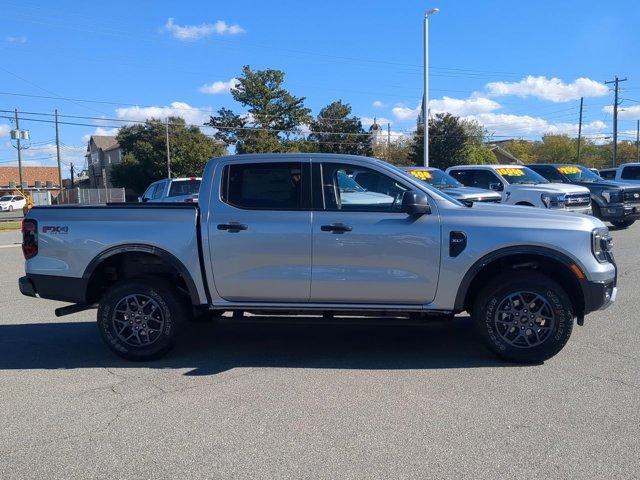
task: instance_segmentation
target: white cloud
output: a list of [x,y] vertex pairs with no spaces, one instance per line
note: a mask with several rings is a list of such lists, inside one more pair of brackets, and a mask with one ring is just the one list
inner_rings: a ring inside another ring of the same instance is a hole
[[245,32],[244,28],[237,24],[229,25],[225,21],[219,20],[213,24],[204,23],[199,25],[179,25],[175,23],[173,18],[169,18],[164,27],[166,31],[170,32],[173,37],[182,41],[193,41],[208,37],[215,34],[220,35],[233,35]]
[[450,113],[456,116],[463,116],[491,112],[502,107],[500,104],[488,98],[478,96],[467,99],[458,99],[445,96],[441,99],[430,100],[429,105],[431,114],[442,113]]
[[199,89],[200,92],[210,94],[215,94],[228,93],[240,83],[236,78],[232,78],[228,81],[216,81],[208,85],[206,84],[202,85]]
[[171,102],[170,106],[160,106],[138,107],[140,106],[117,108],[115,113],[119,119],[126,120],[133,122],[144,121],[151,118],[163,120],[168,117],[179,117],[184,119],[187,124],[200,125],[209,120],[210,115],[214,112],[209,108],[206,109],[193,107],[185,102]]
[[528,76],[518,82],[492,82],[487,84],[486,87],[490,95],[495,96],[500,96],[513,95],[523,97],[532,96],[544,100],[555,102],[565,102],[578,99],[581,97],[595,97],[605,95],[610,91],[605,84],[586,78],[578,78],[573,82],[568,84],[557,78],[548,78],[544,76]]
[[116,136],[119,130],[118,128],[109,128],[97,127],[94,131],[93,133],[84,135],[82,138],[83,143],[87,143],[92,135],[101,136]]
[[6,42],[10,43],[19,44],[23,44],[27,42],[27,37],[23,35],[19,36],[9,36],[5,37]]
[[383,102],[379,100],[375,100],[374,102],[373,100],[372,106],[375,108],[382,108],[384,106]]
[[[502,114],[490,113],[482,113],[475,115],[471,115],[463,117],[466,120],[474,120],[480,123],[488,130],[490,134],[522,136],[533,135],[558,134],[577,135],[578,129],[578,123],[551,123],[542,118],[525,115]],[[606,129],[606,124],[601,121],[594,121],[582,125],[582,133],[596,133]]]
[[421,103],[415,108],[413,109],[402,104],[396,104],[392,109],[393,114],[399,121],[415,120],[418,116],[421,110]]
[[9,135],[12,127],[10,125],[6,124],[0,124],[0,137],[10,136]]
[[374,120],[375,120],[377,124],[385,127],[386,129],[386,125],[390,123],[394,123],[392,121],[384,117],[375,117],[377,118],[364,116],[359,118],[360,119],[362,126],[366,128],[371,126],[372,124],[373,126]]
[[[631,106],[618,106],[618,118],[624,120],[635,120],[640,119],[640,105],[635,105]],[[611,115],[613,114],[613,106],[605,106],[602,111]]]

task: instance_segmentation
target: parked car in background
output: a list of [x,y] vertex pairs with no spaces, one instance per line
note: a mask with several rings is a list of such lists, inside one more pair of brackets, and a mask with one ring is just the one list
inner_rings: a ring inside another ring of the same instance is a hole
[[616,168],[607,168],[599,170],[600,176],[604,179],[627,183],[633,183],[640,184],[640,163],[628,163],[620,165]]
[[[204,172],[200,204],[165,205],[158,203],[87,206],[33,207],[22,224],[26,275],[18,281],[22,294],[73,303],[55,311],[60,316],[97,306],[98,329],[108,347],[123,358],[148,361],[169,351],[186,321],[198,312],[246,311],[258,314],[337,314],[341,316],[377,316],[451,319],[454,313],[466,311],[472,315],[477,334],[496,354],[516,362],[541,362],[558,353],[569,340],[575,321],[582,326],[585,315],[614,303],[617,293],[615,267],[609,230],[595,217],[483,202],[464,204],[385,162],[370,158],[332,154],[266,154],[228,156],[209,161]],[[369,186],[346,193],[339,183],[354,173],[369,173]],[[343,192],[352,198],[343,203]]]
[[448,195],[461,201],[484,202],[492,202],[497,203],[501,202],[502,197],[500,193],[491,190],[472,187],[467,187],[440,169],[429,167],[405,167],[404,170],[409,174],[426,183],[444,192]]
[[526,206],[569,211],[576,213],[591,214],[591,200],[589,190],[582,186],[559,183],[552,183],[534,171],[524,166],[516,165],[478,165],[476,166],[460,166],[450,167],[446,172],[466,186],[493,190],[501,193],[503,203],[522,206]]
[[200,177],[190,177],[186,178],[164,179],[151,184],[139,199],[140,202],[182,202],[197,203],[201,179]]
[[608,221],[618,228],[626,228],[640,218],[640,185],[635,186],[604,179],[585,166],[573,164],[531,164],[527,166],[552,182],[579,185],[588,188],[591,194],[593,215],[604,221]]
[[26,203],[26,199],[21,195],[7,195],[0,197],[0,211],[7,211],[11,212],[15,210],[22,210]]

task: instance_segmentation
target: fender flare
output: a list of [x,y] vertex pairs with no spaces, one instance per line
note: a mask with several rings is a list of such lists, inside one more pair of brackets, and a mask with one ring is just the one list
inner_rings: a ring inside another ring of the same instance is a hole
[[105,260],[118,254],[136,252],[147,253],[158,257],[177,270],[185,281],[192,304],[197,305],[201,303],[196,285],[189,271],[179,259],[171,253],[161,248],[155,246],[144,244],[123,244],[108,248],[100,253],[91,260],[85,269],[82,278],[87,280],[87,285],[89,280],[95,271]]
[[[526,246],[519,246],[505,247],[487,254],[475,262],[466,272],[460,284],[455,298],[454,307],[454,311],[463,311],[465,307],[464,303],[470,287],[476,276],[489,264],[495,261],[512,255],[525,254],[531,254],[546,257],[559,262],[569,268],[575,263],[584,273],[587,270],[577,261],[565,254],[547,247],[530,245]],[[586,294],[585,280],[577,279],[584,299]]]

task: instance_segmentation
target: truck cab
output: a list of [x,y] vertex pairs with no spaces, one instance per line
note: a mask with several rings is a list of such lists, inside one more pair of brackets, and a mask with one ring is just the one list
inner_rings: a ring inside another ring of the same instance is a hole
[[589,190],[582,186],[550,182],[542,176],[527,167],[519,165],[478,165],[474,166],[460,166],[450,167],[446,172],[466,186],[490,189],[501,193],[503,203],[515,205],[567,211],[584,214],[592,214]]
[[590,169],[584,166],[575,164],[533,164],[527,166],[552,182],[579,185],[589,189],[592,201],[592,208],[594,216],[604,221],[608,221],[618,228],[627,228],[640,217],[640,185],[627,184],[605,179],[596,174]]
[[183,178],[165,179],[154,182],[146,189],[143,195],[139,198],[139,202],[149,202],[153,203],[160,202],[180,202],[197,203],[199,190],[201,181],[201,177],[191,177],[187,178]]

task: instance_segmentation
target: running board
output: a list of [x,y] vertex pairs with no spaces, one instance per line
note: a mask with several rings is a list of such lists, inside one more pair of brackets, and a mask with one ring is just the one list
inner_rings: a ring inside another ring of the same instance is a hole
[[95,308],[95,305],[87,305],[74,304],[68,305],[63,307],[57,308],[53,311],[56,317],[60,317],[87,310]]

